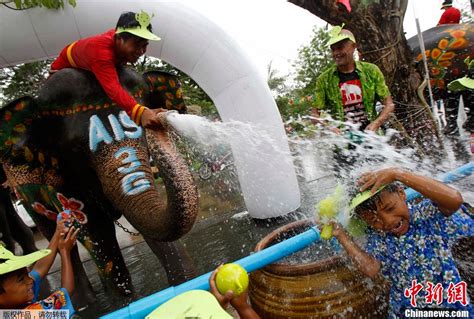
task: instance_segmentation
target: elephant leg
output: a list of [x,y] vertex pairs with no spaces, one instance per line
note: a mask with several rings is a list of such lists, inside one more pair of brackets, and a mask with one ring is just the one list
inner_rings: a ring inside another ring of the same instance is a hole
[[1,232],[0,240],[4,243],[6,248],[14,253],[15,245],[10,230],[7,219],[8,213],[7,214],[8,208],[9,203],[10,199],[9,197],[8,190],[3,188],[0,185],[0,234]]
[[35,244],[33,233],[20,217],[16,211],[11,200],[10,194],[10,190],[5,188],[0,188],[0,210],[2,233],[2,239],[8,249],[14,252],[15,248],[14,241],[18,242],[22,249],[25,255],[38,250]]
[[38,250],[37,246],[36,248],[33,232],[31,230],[24,222],[17,213],[12,206],[11,209],[12,209],[11,213],[7,215],[7,219],[10,230],[14,239],[22,248],[24,254],[28,254]]
[[8,224],[11,234],[13,238],[21,247],[23,251],[23,254],[28,254],[38,250],[36,246],[34,237],[33,233],[29,227],[25,223],[18,214],[11,200],[10,194],[7,194],[7,198],[5,198],[6,210],[6,216]]
[[144,236],[144,239],[150,248],[160,261],[166,272],[169,285],[176,285],[184,282],[197,276],[195,265],[182,244],[178,241],[172,242],[164,242],[149,238]]
[[469,162],[471,156],[469,148],[468,141],[461,136],[457,121],[459,104],[461,94],[456,94],[448,94],[445,100],[445,111],[446,115],[447,125],[444,130],[444,132],[449,141],[451,142],[456,159],[466,162]]
[[[82,239],[84,247],[88,250],[97,266],[99,270],[99,274],[106,285],[112,285],[114,289],[123,295],[129,295],[133,293],[133,288],[130,274],[127,268],[117,241],[114,223],[110,217],[98,216],[100,214],[92,214],[92,216],[88,216],[88,221],[83,227],[87,234]],[[89,210],[94,212],[94,207]]]

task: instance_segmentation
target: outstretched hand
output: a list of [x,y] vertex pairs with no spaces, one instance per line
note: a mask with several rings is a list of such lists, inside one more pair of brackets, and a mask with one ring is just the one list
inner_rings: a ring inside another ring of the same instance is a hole
[[239,312],[249,307],[247,300],[248,300],[248,294],[247,290],[243,292],[239,295],[234,297],[234,292],[230,290],[223,295],[219,292],[216,286],[215,280],[218,270],[224,265],[220,265],[211,275],[209,281],[210,288],[210,292],[215,296],[222,308],[226,309],[228,307],[229,303]]
[[58,245],[58,250],[59,248],[60,253],[69,253],[72,249],[76,243],[77,235],[80,229],[75,229],[75,227],[71,226],[68,231],[67,233],[60,233],[60,237]]
[[337,239],[341,236],[344,231],[342,225],[337,222],[332,220],[332,221],[328,222],[332,225],[332,236],[333,236]]
[[214,270],[209,279],[210,291],[215,297],[218,301],[222,308],[227,309],[227,306],[228,308],[230,302],[234,296],[234,292],[230,290],[228,291],[223,295],[219,292],[216,286],[215,280],[218,270],[224,265],[220,265],[219,267]]
[[154,128],[158,128],[162,127],[162,124],[159,119],[156,115],[159,113],[169,111],[166,109],[161,108],[157,109],[150,109],[146,108],[143,112],[141,119],[141,122],[143,127],[152,129]]
[[374,194],[379,188],[383,186],[391,183],[397,180],[397,168],[387,168],[371,172],[368,172],[361,175],[357,182],[357,185],[360,186],[360,191],[364,191],[368,189]]

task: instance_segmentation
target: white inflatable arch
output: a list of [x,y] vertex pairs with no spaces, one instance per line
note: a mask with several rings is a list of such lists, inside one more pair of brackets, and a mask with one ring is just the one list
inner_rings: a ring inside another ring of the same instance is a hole
[[67,5],[64,10],[50,10],[39,8],[17,11],[0,6],[0,63],[2,67],[20,63],[55,57],[65,45],[81,38],[100,33],[114,27],[121,12],[143,10],[156,15],[152,20],[154,32],[161,37],[161,41],[150,43],[147,54],[162,59],[192,77],[213,100],[223,121],[235,120],[263,125],[273,139],[273,150],[264,154],[251,154],[232,144],[233,153],[247,209],[253,218],[265,218],[283,215],[300,207],[300,194],[288,144],[278,109],[265,80],[258,73],[254,65],[237,44],[215,24],[195,11],[181,4],[167,1],[91,0],[78,0],[75,9]]

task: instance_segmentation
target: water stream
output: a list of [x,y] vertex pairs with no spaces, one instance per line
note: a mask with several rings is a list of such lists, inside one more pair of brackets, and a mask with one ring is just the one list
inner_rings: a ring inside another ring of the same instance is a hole
[[[337,184],[347,185],[354,181],[355,176],[366,170],[394,166],[403,167],[422,175],[435,176],[464,164],[455,161],[452,156],[442,162],[425,159],[421,161],[415,157],[415,152],[410,149],[397,149],[387,143],[393,132],[388,132],[387,136],[378,136],[374,134],[362,134],[363,143],[358,143],[344,136],[316,130],[308,132],[305,137],[295,136],[290,138],[290,145],[302,195],[302,204],[298,211],[280,219],[259,221],[251,218],[245,211],[243,198],[240,194],[237,178],[238,168],[233,164],[230,145],[240,144],[249,152],[265,154],[272,146],[272,137],[266,135],[264,130],[239,122],[210,122],[203,118],[191,115],[174,115],[168,118],[181,137],[178,142],[180,149],[184,152],[199,187],[201,204],[198,221],[191,232],[180,239],[195,263],[198,274],[206,273],[222,263],[233,261],[251,254],[257,242],[271,231],[291,221],[306,218],[314,218],[314,205],[333,191]],[[131,273],[136,294],[128,299],[113,294],[102,287],[92,261],[84,262],[97,296],[97,303],[80,312],[79,316],[83,318],[92,318],[124,306],[131,301],[163,289],[167,287],[166,277],[162,267],[144,242],[139,240],[121,250]],[[298,262],[327,257],[333,253],[330,244],[317,243],[297,257]],[[463,193],[464,200],[474,205],[474,177],[471,176],[453,185]],[[358,160],[347,169],[339,167],[334,154],[335,147],[339,148],[340,156],[347,156],[350,151],[346,148],[350,143],[353,155]],[[224,167],[221,165],[206,178],[200,177],[199,170],[206,160],[212,163],[223,160]],[[50,280],[59,282],[59,273],[50,275]],[[338,218],[343,224],[347,222],[347,214]]]

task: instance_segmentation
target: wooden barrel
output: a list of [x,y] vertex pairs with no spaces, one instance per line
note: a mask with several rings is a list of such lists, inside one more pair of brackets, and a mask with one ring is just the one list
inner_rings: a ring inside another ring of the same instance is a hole
[[[366,277],[351,266],[349,267],[340,255],[317,261],[298,264],[291,264],[275,263],[252,273],[250,277],[249,295],[253,308],[263,318],[275,319],[288,318],[386,318],[388,307],[389,284],[381,279],[373,281]],[[261,250],[284,239],[304,231],[311,226],[311,221],[297,221],[284,226],[274,231],[262,239],[257,245],[255,251]]]

